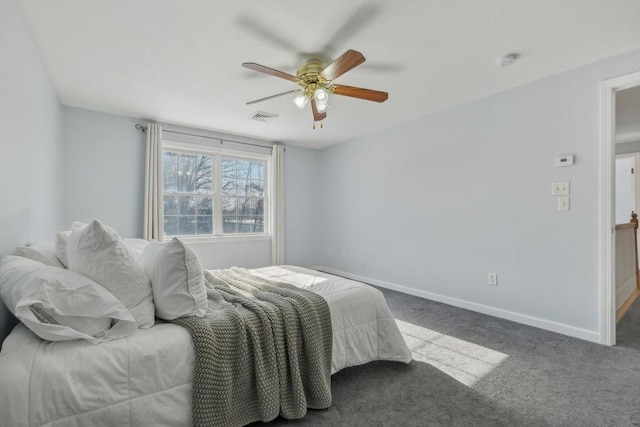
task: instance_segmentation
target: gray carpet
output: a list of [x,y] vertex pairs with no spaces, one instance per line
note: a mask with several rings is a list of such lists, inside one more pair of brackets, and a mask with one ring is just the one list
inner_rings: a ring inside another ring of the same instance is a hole
[[[399,293],[383,290],[389,304],[414,355],[414,360],[408,365],[390,362],[374,362],[363,366],[344,369],[332,377],[333,406],[326,410],[311,410],[304,419],[290,421],[279,419],[265,425],[337,426],[640,426],[640,328],[638,312],[629,316],[629,333],[624,325],[619,337],[621,346],[608,347]],[[636,334],[631,332],[634,321]]]
[[616,338],[617,346],[634,349],[640,351],[640,297],[638,297],[633,304],[617,324],[616,333]]

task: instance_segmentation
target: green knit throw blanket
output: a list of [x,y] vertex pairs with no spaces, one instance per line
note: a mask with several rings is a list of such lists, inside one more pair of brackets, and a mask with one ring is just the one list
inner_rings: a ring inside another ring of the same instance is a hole
[[320,409],[328,408],[331,404],[330,372],[331,368],[332,330],[328,305],[321,296],[288,284],[273,283],[250,274],[246,269],[233,269],[205,271],[209,308],[205,318],[190,317],[173,320],[191,333],[195,349],[195,363],[192,393],[193,426],[240,426],[256,421],[271,421],[279,415],[289,419],[301,418],[306,414],[307,408]]

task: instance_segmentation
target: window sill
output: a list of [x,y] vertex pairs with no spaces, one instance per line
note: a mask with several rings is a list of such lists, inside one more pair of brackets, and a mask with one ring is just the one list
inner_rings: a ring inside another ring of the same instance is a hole
[[190,244],[199,244],[233,242],[258,241],[271,240],[271,235],[267,234],[243,234],[241,235],[231,235],[209,236],[198,237],[194,236],[177,236],[165,237],[164,242],[170,242],[174,237],[178,237],[183,243]]

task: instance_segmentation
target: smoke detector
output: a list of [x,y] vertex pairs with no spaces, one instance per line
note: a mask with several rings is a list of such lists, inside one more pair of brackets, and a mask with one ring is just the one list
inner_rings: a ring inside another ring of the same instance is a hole
[[252,114],[249,118],[252,120],[254,120],[267,123],[274,119],[274,118],[278,117],[278,115],[261,111],[256,111],[256,112]]
[[496,61],[497,65],[501,67],[506,67],[514,63],[519,58],[519,54],[515,53],[510,53],[497,58]]

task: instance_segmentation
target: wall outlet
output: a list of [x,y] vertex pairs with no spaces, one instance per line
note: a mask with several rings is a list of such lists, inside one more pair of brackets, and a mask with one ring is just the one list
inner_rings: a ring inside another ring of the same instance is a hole
[[347,251],[343,249],[342,252],[342,257],[344,258],[348,258],[348,253]]
[[490,285],[497,286],[498,282],[497,273],[488,273],[488,284]]
[[330,247],[328,247],[327,250],[327,255],[329,256],[333,256],[334,254],[333,249]]

